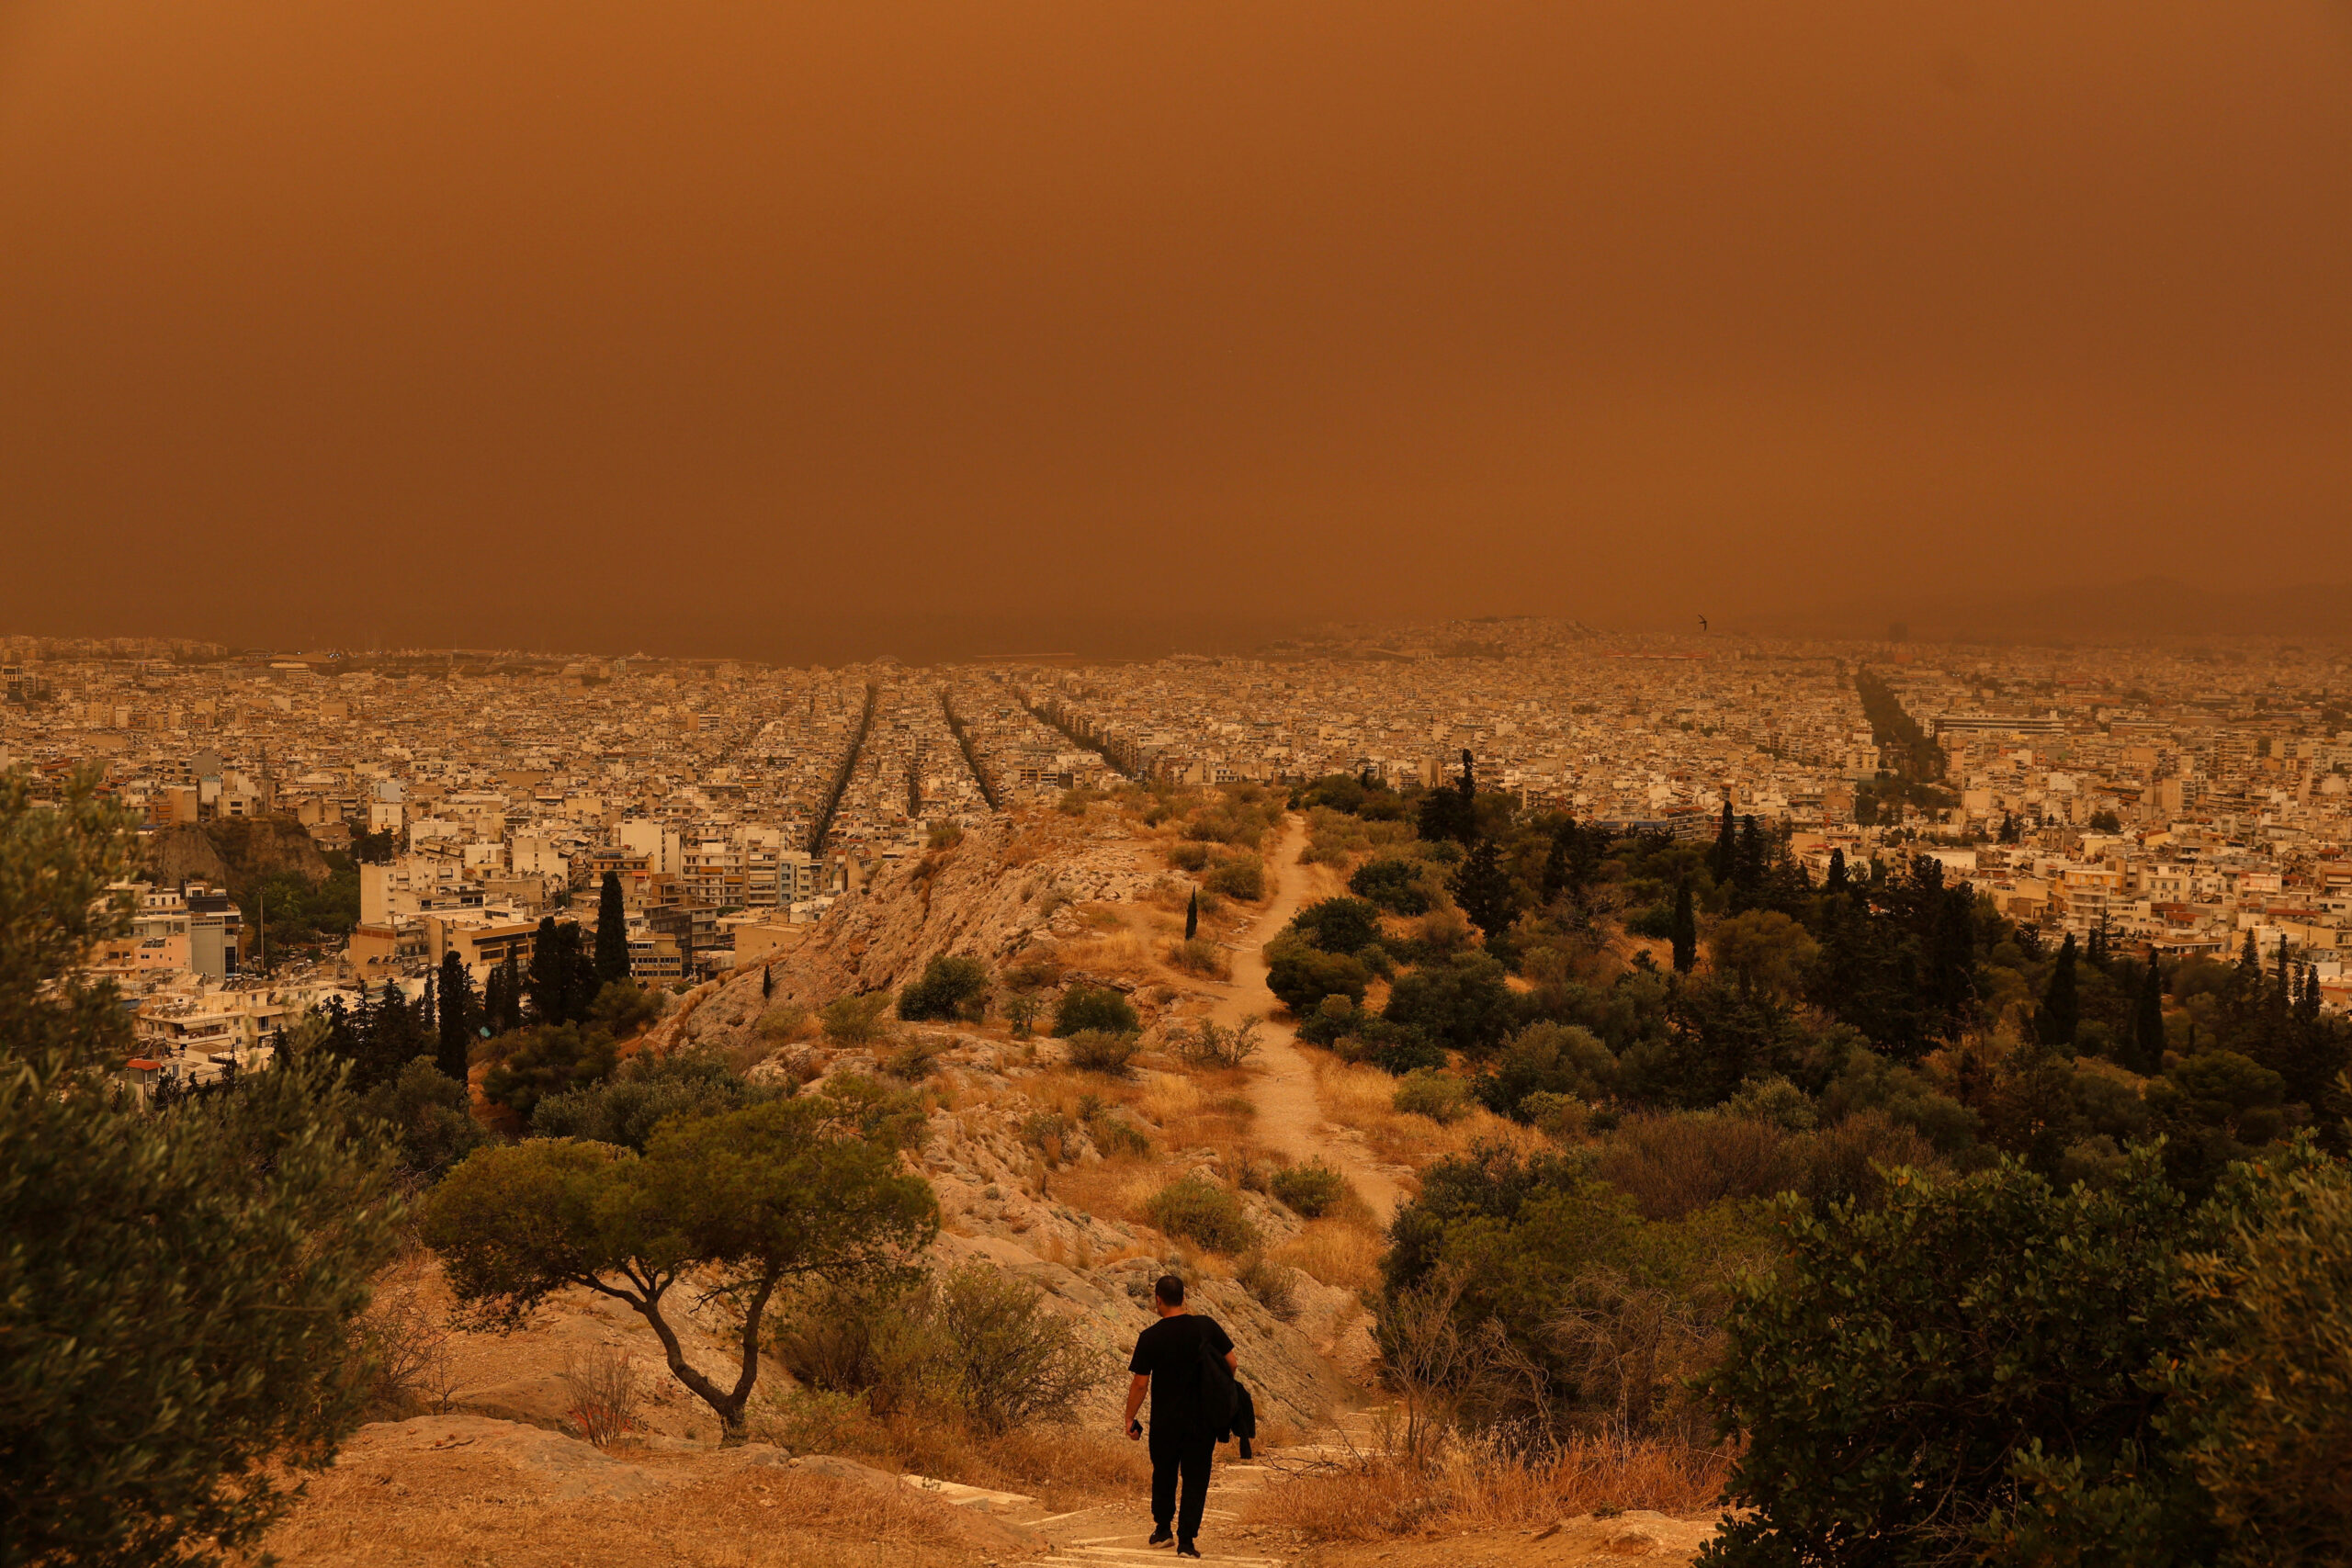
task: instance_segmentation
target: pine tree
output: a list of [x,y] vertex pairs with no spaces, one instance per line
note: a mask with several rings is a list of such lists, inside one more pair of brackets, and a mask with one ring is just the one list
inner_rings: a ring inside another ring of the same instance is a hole
[[2152,948],[2134,1007],[2132,1021],[2132,1059],[2128,1066],[2143,1076],[2154,1076],[2163,1071],[2165,1039],[2162,1002],[2162,980],[2155,953]]
[[1692,893],[1687,881],[1679,885],[1673,908],[1671,924],[1672,962],[1675,973],[1687,975],[1694,968],[1697,950],[1697,931]]
[[446,953],[439,970],[436,1066],[442,1073],[462,1083],[466,1081],[469,1054],[478,1010],[474,1002],[470,976],[459,953],[453,948]]
[[604,874],[600,889],[598,920],[594,953],[594,971],[599,986],[629,978],[629,959],[627,934],[627,917],[620,880],[616,871],[608,870]]
[[2037,1017],[2037,1036],[2041,1043],[2055,1048],[2072,1050],[2079,1025],[2079,999],[2076,971],[2077,949],[2075,938],[2070,931],[2060,947]]
[[1185,916],[1184,941],[1189,942],[1196,939],[1198,928],[1199,911],[1198,890],[1195,886],[1189,898]]

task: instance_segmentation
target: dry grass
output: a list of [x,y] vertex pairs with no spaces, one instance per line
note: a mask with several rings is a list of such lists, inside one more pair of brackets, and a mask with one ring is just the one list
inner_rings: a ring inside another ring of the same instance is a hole
[[1328,1053],[1302,1045],[1300,1049],[1313,1059],[1318,1097],[1327,1115],[1333,1122],[1363,1131],[1368,1147],[1383,1160],[1420,1168],[1446,1156],[1463,1153],[1478,1143],[1498,1143],[1530,1153],[1545,1145],[1542,1134],[1477,1106],[1460,1121],[1442,1124],[1420,1115],[1396,1111],[1394,1102],[1398,1079],[1373,1066],[1345,1062]]
[[311,1482],[308,1495],[265,1542],[268,1551],[293,1568],[375,1568],[387,1564],[459,1568],[493,1561],[509,1568],[580,1568],[614,1561],[691,1562],[718,1568],[873,1568],[876,1563],[973,1566],[1002,1555],[953,1509],[917,1495],[786,1470],[729,1471],[703,1481],[692,1475],[700,1455],[650,1467],[677,1474],[677,1483],[629,1500],[557,1496],[552,1481],[466,1451],[370,1456],[362,1443],[347,1450],[345,1461]]
[[1322,1284],[1354,1291],[1372,1289],[1379,1283],[1378,1260],[1385,1247],[1381,1238],[1366,1223],[1340,1218],[1309,1221],[1302,1235],[1270,1254],[1271,1261],[1300,1269]]
[[1061,946],[1055,954],[1065,968],[1082,970],[1095,976],[1126,979],[1141,982],[1158,978],[1159,969],[1143,942],[1116,919],[1113,922],[1121,928],[1100,936],[1074,940]]
[[1476,1440],[1456,1440],[1426,1467],[1414,1467],[1385,1455],[1275,1481],[1253,1500],[1244,1517],[1251,1524],[1290,1529],[1317,1541],[1370,1540],[1419,1532],[1523,1529],[1599,1510],[1646,1509],[1670,1515],[1695,1516],[1714,1507],[1729,1465],[1725,1453],[1600,1437],[1576,1439],[1544,1456],[1521,1456]]

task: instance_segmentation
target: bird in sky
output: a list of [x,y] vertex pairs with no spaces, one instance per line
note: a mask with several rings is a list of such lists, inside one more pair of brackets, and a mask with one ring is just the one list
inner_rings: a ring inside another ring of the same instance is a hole
[[1702,615],[1699,618],[1699,622],[1702,634],[1708,632],[1710,628],[1708,617]]

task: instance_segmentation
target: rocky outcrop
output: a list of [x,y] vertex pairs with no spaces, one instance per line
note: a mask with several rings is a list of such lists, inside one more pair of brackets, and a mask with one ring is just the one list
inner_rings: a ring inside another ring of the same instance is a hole
[[191,878],[224,887],[240,896],[254,884],[278,874],[290,874],[313,884],[326,881],[332,871],[306,829],[293,818],[277,816],[249,819],[226,819],[200,824],[180,824],[161,829],[147,840],[147,875],[159,886],[175,887]]

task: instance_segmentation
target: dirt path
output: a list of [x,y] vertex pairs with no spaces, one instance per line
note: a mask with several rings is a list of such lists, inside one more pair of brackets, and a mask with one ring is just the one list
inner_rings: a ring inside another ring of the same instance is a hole
[[[1261,1032],[1262,1044],[1251,1063],[1256,1074],[1257,1133],[1265,1143],[1299,1162],[1319,1157],[1349,1177],[1378,1222],[1385,1225],[1404,1194],[1393,1177],[1374,1164],[1329,1120],[1317,1094],[1312,1066],[1297,1048],[1292,1029],[1269,1016]],[[1286,925],[1303,904],[1337,890],[1322,886],[1329,874],[1297,862],[1307,835],[1302,818],[1290,816],[1268,863],[1275,891],[1252,928],[1241,937],[1232,955],[1232,978],[1211,1014],[1219,1023],[1233,1026],[1249,1014],[1267,1015],[1278,1004],[1265,987],[1268,972],[1261,943]]]

